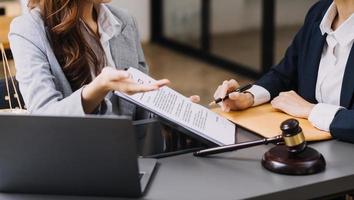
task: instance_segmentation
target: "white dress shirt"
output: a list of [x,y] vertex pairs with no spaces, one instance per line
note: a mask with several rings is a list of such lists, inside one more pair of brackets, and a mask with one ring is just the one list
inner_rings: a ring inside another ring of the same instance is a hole
[[[100,38],[100,42],[104,51],[105,55],[106,55],[107,67],[111,67],[115,68],[116,67],[111,52],[110,44],[109,41],[113,38],[119,34],[120,27],[121,25],[119,22],[106,5],[102,4],[97,5],[95,8],[98,14],[97,21],[98,27],[98,31]],[[105,103],[100,106],[98,110],[102,115],[102,113],[110,115],[112,114],[119,113],[117,105],[113,104],[111,99],[115,96],[111,94],[113,93],[108,93],[104,100]],[[93,78],[95,78],[94,76],[93,74]],[[104,105],[104,107],[101,106]]]
[[[316,127],[321,130],[328,131],[336,113],[341,109],[345,109],[340,106],[340,99],[343,79],[347,62],[354,40],[354,14],[349,17],[343,24],[334,31],[333,31],[332,26],[333,22],[337,15],[337,8],[334,2],[327,11],[320,25],[322,35],[327,34],[326,42],[322,54],[320,62],[316,87],[316,99],[319,103],[314,107],[310,114],[309,121]],[[271,97],[270,94],[264,87],[254,85],[249,91],[255,96],[254,106],[269,102]]]
[[106,55],[107,64],[111,67],[115,67],[115,64],[113,60],[110,48],[109,40],[119,34],[118,30],[121,25],[117,20],[110,10],[109,10],[107,6],[103,4],[99,4],[97,8],[96,9],[98,13],[97,24],[98,22],[98,29],[100,37],[100,41]]

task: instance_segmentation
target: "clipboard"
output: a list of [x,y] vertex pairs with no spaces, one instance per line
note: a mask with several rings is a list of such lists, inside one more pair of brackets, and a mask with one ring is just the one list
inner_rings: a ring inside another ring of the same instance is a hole
[[[186,97],[171,88],[165,86],[158,89],[158,90],[130,95],[116,91],[114,94],[127,101],[157,115],[163,122],[171,127],[192,137],[212,147],[234,144],[235,140],[236,125],[225,118],[218,115],[207,108],[192,102]],[[133,80],[140,84],[147,84],[152,83],[156,80],[135,68],[129,68],[127,71]]]
[[222,111],[220,108],[214,109],[212,110],[215,112],[231,121],[241,127],[259,135],[267,138],[276,136],[281,134],[280,125],[285,120],[292,118],[297,119],[300,123],[300,125],[303,130],[306,140],[310,142],[313,141],[318,141],[329,140],[333,138],[329,132],[322,131],[314,127],[307,119],[295,118],[282,112],[275,109],[269,104],[265,104],[260,106],[259,106],[248,109],[244,111],[235,111],[227,113]]

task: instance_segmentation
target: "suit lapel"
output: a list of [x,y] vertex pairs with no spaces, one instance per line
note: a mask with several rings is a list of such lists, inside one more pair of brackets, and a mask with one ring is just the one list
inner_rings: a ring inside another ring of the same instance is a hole
[[[126,68],[133,67],[138,68],[138,61],[135,41],[133,36],[135,35],[134,30],[128,25],[123,28],[120,33],[114,37],[109,41],[112,58],[114,62],[115,66],[114,67],[119,70],[123,70]],[[121,98],[116,98],[116,102],[119,108],[119,114],[124,115],[133,116],[134,120],[135,116],[136,107],[132,104]]]
[[346,66],[346,67],[343,79],[341,94],[340,102],[341,106],[348,108],[350,107],[350,104],[353,96],[354,86],[354,64],[353,66],[354,60],[354,48],[352,47]]
[[136,46],[134,38],[135,33],[133,31],[131,26],[127,25],[122,31],[120,34],[114,37],[109,41],[112,57],[116,65],[115,67],[118,69],[124,69],[129,67],[133,67],[137,68],[138,62],[138,58],[134,55],[137,55]]
[[305,55],[308,55],[305,59],[304,70],[304,77],[301,78],[305,79],[306,84],[303,89],[303,94],[302,94],[305,99],[313,103],[317,103],[316,96],[316,86],[318,74],[319,66],[323,49],[326,39],[326,35],[322,35],[319,26],[320,22],[316,22],[313,28],[312,35],[310,39],[311,40],[308,47],[307,47]]

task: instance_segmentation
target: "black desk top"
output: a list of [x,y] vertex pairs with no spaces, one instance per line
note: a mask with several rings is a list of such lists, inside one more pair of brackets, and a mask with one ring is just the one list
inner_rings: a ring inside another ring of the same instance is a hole
[[[209,158],[197,158],[189,154],[168,158],[160,159],[157,171],[143,199],[155,200],[192,199],[196,200],[219,199],[245,199],[249,198],[254,199],[306,199],[325,196],[332,194],[354,190],[354,144],[347,143],[336,141],[328,141],[309,145],[320,151],[326,159],[327,163],[327,168],[325,172],[316,175],[304,176],[291,176],[274,174],[262,168],[260,160],[264,152],[270,148],[269,146],[261,146],[235,152],[223,154]],[[77,197],[32,195],[0,194],[0,199],[9,200],[32,200],[36,199],[51,200],[57,200],[61,199],[70,200],[86,200],[96,199],[101,200],[122,199],[119,198]]]

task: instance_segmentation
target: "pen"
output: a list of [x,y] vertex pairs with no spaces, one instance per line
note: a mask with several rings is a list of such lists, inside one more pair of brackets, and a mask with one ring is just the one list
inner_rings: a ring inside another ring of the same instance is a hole
[[228,94],[223,98],[219,98],[210,103],[209,106],[212,106],[224,101],[228,99],[229,98],[229,94],[234,93],[232,92],[237,92],[241,93],[244,92],[249,89],[254,85],[251,84],[247,84],[247,85],[237,88],[236,90],[231,92]]

